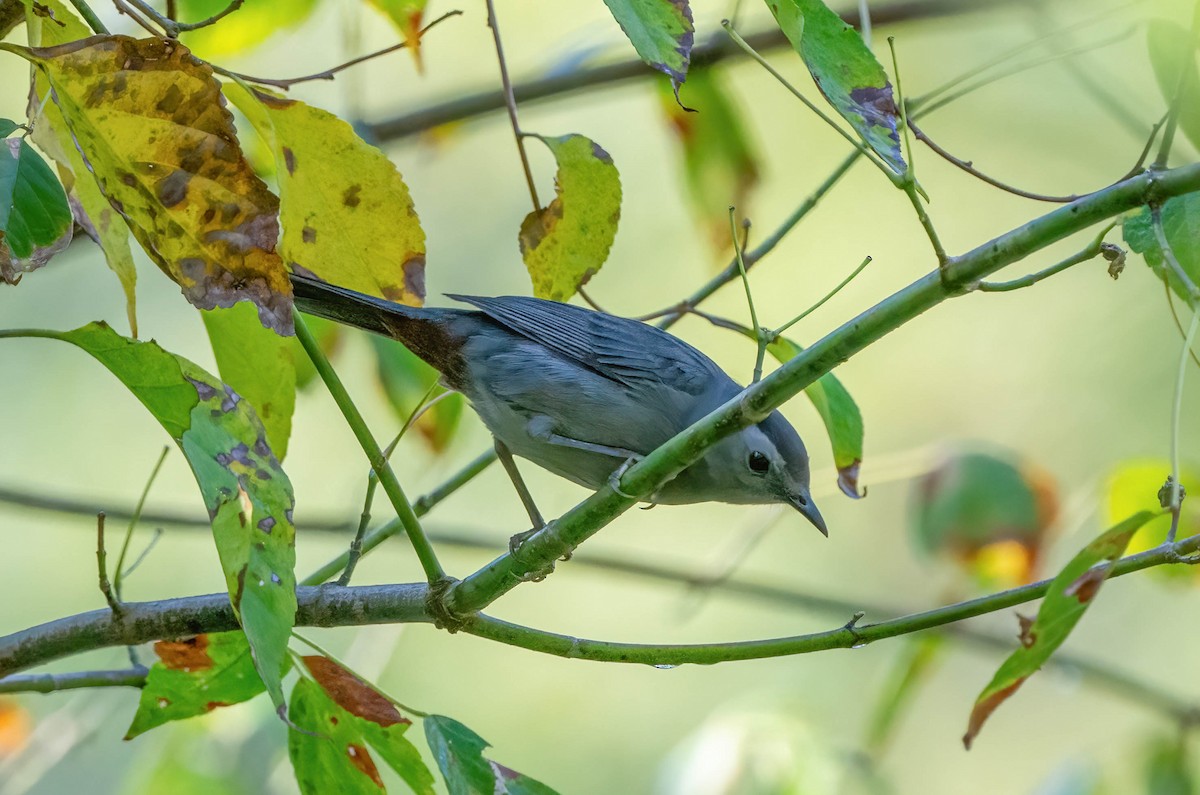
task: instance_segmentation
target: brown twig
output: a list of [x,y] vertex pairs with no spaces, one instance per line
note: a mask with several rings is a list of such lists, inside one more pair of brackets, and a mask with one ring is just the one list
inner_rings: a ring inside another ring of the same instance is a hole
[[944,159],[965,172],[990,185],[1017,196],[1037,201],[1056,203],[1068,203],[1080,198],[1076,195],[1064,196],[1056,196],[1027,191],[1008,184],[983,173],[974,167],[972,162],[957,157],[933,141],[926,133],[910,120],[908,125],[914,136],[925,144],[933,151]]
[[[407,48],[409,43],[406,41],[356,58],[321,72],[289,79],[277,79],[256,77],[223,69],[213,65],[213,71],[248,82],[287,90],[299,83],[320,80],[333,80],[336,74],[351,67],[372,59]],[[418,40],[433,28],[448,19],[462,14],[462,10],[452,10],[437,18],[420,30]]]
[[494,7],[494,0],[486,0],[487,14],[487,23],[492,32],[498,61],[505,103],[535,213],[542,209],[524,143],[525,134],[520,127],[515,96],[512,83],[509,76],[500,33]]
[[97,558],[99,587],[105,598],[114,616],[119,618],[123,611],[122,604],[115,595],[107,573],[107,557],[105,545],[105,513],[102,511],[97,514],[97,547],[96,554]]

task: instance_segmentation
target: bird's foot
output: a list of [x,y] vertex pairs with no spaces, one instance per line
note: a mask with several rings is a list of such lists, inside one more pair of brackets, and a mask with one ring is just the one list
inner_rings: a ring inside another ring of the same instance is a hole
[[[546,526],[514,534],[510,537],[509,546],[509,554],[519,563],[523,564],[521,556],[521,550],[524,544]],[[523,582],[539,582],[555,571],[555,564],[551,562],[544,566],[527,572],[517,578]],[[564,560],[570,557],[569,551],[564,558]]]
[[644,457],[636,454],[631,456],[620,465],[608,478],[608,485],[617,494],[627,499],[636,500],[637,498],[624,492],[620,487],[620,481],[624,474],[633,466],[643,460]]

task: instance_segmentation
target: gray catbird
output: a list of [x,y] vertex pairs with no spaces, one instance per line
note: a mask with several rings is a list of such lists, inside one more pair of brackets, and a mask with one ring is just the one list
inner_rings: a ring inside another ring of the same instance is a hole
[[[599,489],[627,462],[642,457],[740,392],[741,388],[704,354],[668,333],[643,323],[552,301],[523,297],[448,296],[479,309],[417,308],[396,304],[307,277],[292,275],[297,309],[396,339],[443,374],[444,385],[465,395],[496,439],[498,452],[537,528],[542,522],[510,459],[512,452],[589,489]],[[777,411],[761,422],[723,439],[651,497],[654,503],[679,504],[712,501],[742,504],[785,503],[793,506],[827,536],[826,526],[810,495],[809,459],[804,444],[790,423]]]

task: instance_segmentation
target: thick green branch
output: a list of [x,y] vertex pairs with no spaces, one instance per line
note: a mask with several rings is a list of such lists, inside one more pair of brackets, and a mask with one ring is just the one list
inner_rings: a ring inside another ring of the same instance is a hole
[[450,589],[446,597],[449,611],[465,615],[483,608],[533,574],[544,570],[639,501],[648,498],[667,481],[703,455],[704,451],[725,436],[759,421],[824,374],[895,329],[952,296],[961,294],[989,275],[1094,224],[1153,201],[1200,190],[1200,163],[1168,171],[1142,173],[1089,195],[1038,218],[963,255],[948,258],[942,266],[839,327],[786,364],[656,450],[626,472],[619,485],[626,497],[606,486],[525,542],[518,558],[506,553]]

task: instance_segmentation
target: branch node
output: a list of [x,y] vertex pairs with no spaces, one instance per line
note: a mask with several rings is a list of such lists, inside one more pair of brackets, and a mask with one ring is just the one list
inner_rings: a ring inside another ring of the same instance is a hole
[[451,609],[447,597],[451,590],[459,581],[455,578],[446,576],[429,583],[426,599],[426,606],[436,628],[445,630],[453,634],[461,630],[467,624],[467,616],[456,612]]

